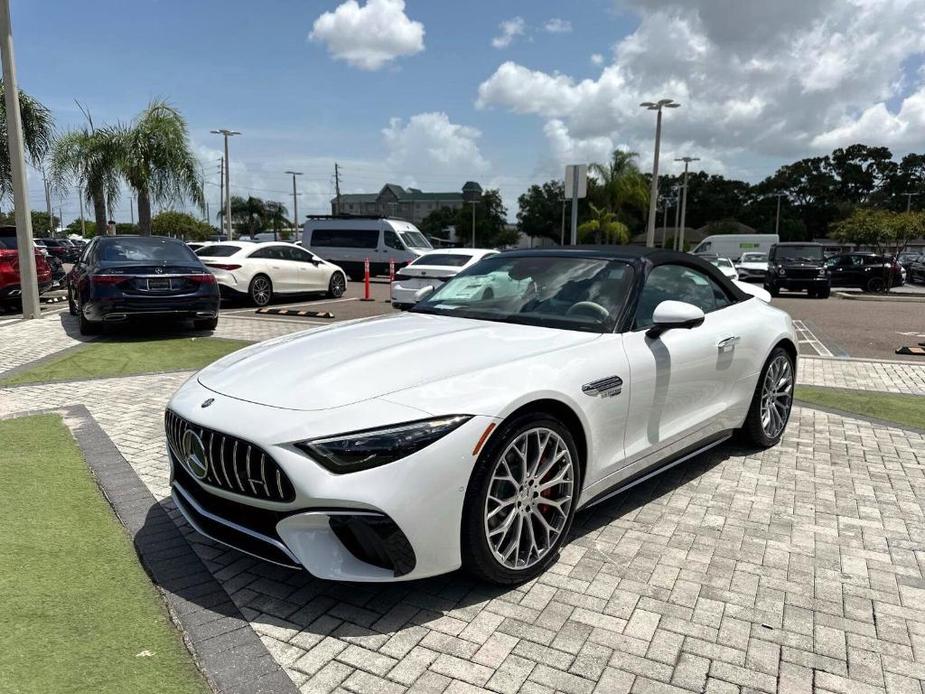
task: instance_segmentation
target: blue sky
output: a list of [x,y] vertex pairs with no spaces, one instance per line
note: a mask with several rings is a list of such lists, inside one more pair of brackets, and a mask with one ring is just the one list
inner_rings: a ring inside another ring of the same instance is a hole
[[[208,130],[224,126],[244,133],[232,141],[232,191],[291,202],[285,169],[301,169],[301,211],[324,211],[332,190],[333,161],[342,163],[344,192],[375,191],[387,180],[432,189],[457,189],[470,177],[501,188],[513,219],[517,195],[531,183],[558,176],[564,162],[603,158],[614,145],[638,150],[643,169],[651,167],[652,116],[637,108],[641,99],[672,95],[685,105],[666,119],[663,167],[671,170],[673,155],[699,154],[708,170],[758,180],[779,163],[858,138],[880,137],[896,151],[908,150],[925,114],[921,63],[923,22],[919,0],[886,0],[859,23],[856,12],[842,12],[843,0],[782,0],[776,13],[767,15],[758,3],[741,3],[731,12],[717,13],[711,0],[586,0],[574,3],[510,0],[456,3],[415,0],[372,0],[390,23],[380,31],[343,30],[349,15],[361,23],[373,19],[366,2],[340,10],[338,1],[163,0],[141,3],[94,0],[84,2],[11,0],[20,86],[52,109],[60,129],[81,123],[73,99],[79,99],[99,122],[129,120],[151,97],[166,97],[188,118],[193,144],[213,185],[221,141]],[[853,36],[876,39],[880,31],[890,38],[890,51],[842,44]],[[378,58],[347,59],[337,51],[345,45],[360,52],[385,50]],[[77,214],[75,195],[56,200],[68,221]],[[504,21],[523,30],[494,46]],[[41,188],[32,179],[32,204],[44,207]],[[319,16],[337,11],[328,30],[318,29]],[[215,212],[219,188],[206,188]],[[127,197],[117,213],[128,220]]]

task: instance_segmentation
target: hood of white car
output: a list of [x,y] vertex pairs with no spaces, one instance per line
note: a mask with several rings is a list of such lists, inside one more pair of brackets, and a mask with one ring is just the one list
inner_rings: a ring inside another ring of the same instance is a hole
[[399,315],[336,325],[323,329],[289,336],[241,350],[218,361],[199,373],[198,380],[206,388],[230,397],[274,407],[298,410],[317,410],[338,407],[414,387],[567,348],[596,339],[599,334],[430,315],[408,313]]
[[754,270],[766,270],[768,266],[768,262],[754,262],[751,261],[747,262],[742,262],[737,265],[737,267],[745,269]]

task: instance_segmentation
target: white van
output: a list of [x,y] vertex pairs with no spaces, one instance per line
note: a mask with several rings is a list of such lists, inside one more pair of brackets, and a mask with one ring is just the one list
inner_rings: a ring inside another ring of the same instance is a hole
[[303,226],[302,245],[325,260],[340,265],[353,280],[361,280],[364,276],[364,262],[369,259],[371,275],[388,274],[390,260],[397,270],[433,249],[424,235],[412,223],[402,220],[382,217],[362,216],[335,216],[319,215],[309,217]]
[[771,246],[779,242],[779,234],[722,234],[708,236],[690,252],[694,254],[709,254],[729,259],[737,263],[744,252],[761,252],[767,254],[770,250]]

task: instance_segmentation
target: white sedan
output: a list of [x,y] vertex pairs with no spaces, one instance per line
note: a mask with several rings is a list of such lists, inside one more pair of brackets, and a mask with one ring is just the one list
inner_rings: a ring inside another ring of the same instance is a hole
[[423,290],[436,288],[451,278],[470,267],[483,258],[496,254],[498,251],[487,249],[468,249],[455,248],[435,251],[424,254],[400,270],[391,284],[391,301],[393,307],[401,309],[409,308],[417,302]]
[[730,259],[721,257],[716,257],[712,258],[709,258],[709,262],[719,269],[721,273],[730,279],[734,280],[738,279],[738,272],[734,264]]
[[[403,313],[323,327],[245,348],[211,365],[186,382],[170,400],[165,417],[173,499],[191,526],[204,535],[263,559],[333,580],[384,581],[416,579],[464,568],[483,580],[510,585],[534,578],[554,561],[578,510],[588,508],[726,440],[737,431],[758,449],[777,445],[790,416],[797,357],[797,339],[790,317],[696,256],[671,251],[615,247],[611,249],[522,250],[501,253],[485,259]],[[456,285],[478,276],[507,277],[512,290],[491,295],[456,290]]]
[[316,292],[325,292],[331,299],[342,296],[346,288],[346,276],[341,268],[294,244],[279,242],[258,243],[245,241],[212,243],[198,250],[197,254],[205,265],[215,276],[223,297],[234,298],[248,298],[255,306],[267,306],[274,295]]

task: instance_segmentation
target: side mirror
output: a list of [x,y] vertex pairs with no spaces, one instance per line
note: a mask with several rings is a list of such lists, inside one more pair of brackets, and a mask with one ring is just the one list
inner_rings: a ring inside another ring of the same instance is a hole
[[415,292],[414,296],[415,302],[420,302],[428,296],[436,289],[432,285],[428,285],[421,288]]
[[684,302],[669,300],[659,303],[653,314],[653,325],[646,333],[647,337],[655,339],[667,330],[676,328],[689,329],[701,325],[704,320],[704,313],[700,308],[691,304]]

